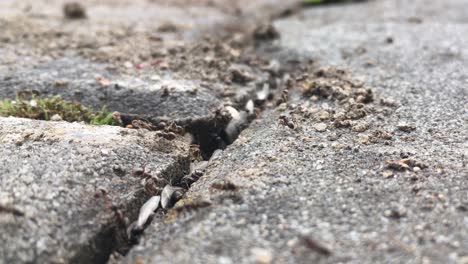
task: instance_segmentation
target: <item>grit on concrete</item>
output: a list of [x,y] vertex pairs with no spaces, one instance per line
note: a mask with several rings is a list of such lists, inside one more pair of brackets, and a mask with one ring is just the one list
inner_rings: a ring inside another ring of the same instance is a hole
[[[468,171],[466,167],[468,144],[467,68],[468,64],[466,1],[453,0],[430,3],[423,1],[380,0],[361,3],[305,9],[274,22],[282,38],[257,50],[281,60],[281,65],[312,60],[314,64],[293,81],[287,102],[275,107],[273,102],[230,147],[213,157],[206,173],[170,211],[159,214],[127,256],[112,255],[112,263],[468,263]],[[257,23],[268,5],[270,14],[282,9],[276,1],[102,0],[85,0],[88,18],[83,20],[65,20],[60,12],[63,1],[7,1],[0,2],[0,97],[12,99],[18,90],[35,89],[48,96],[59,94],[69,100],[76,100],[95,108],[107,105],[109,109],[151,118],[166,117],[173,119],[195,118],[209,115],[220,103],[230,103],[277,77],[261,69],[269,65],[245,44],[245,29]],[[153,132],[9,118],[0,118],[0,164],[1,168],[0,215],[0,263],[49,262],[103,263],[119,242],[119,216],[112,203],[132,221],[147,196],[139,179],[132,176],[132,169],[144,167],[155,176],[178,177],[187,172],[189,160],[186,142],[161,140]],[[244,69],[255,79],[244,83],[231,82],[231,65]],[[205,34],[217,32],[216,41],[204,39]]]
[[[328,6],[306,10],[275,23],[282,38],[275,48],[282,57],[312,59],[320,66],[342,68],[365,82],[373,91],[373,101],[364,107],[365,116],[351,122],[351,128],[336,128],[336,115],[343,111],[337,102],[317,97],[303,97],[299,92],[303,84],[296,85],[288,105],[266,112],[244,132],[238,140],[213,161],[205,175],[193,185],[184,199],[160,221],[156,221],[145,233],[140,244],[134,247],[122,263],[416,263],[468,263],[468,172],[466,165],[468,143],[467,84],[468,28],[464,11],[467,7],[466,1],[455,0],[439,2],[387,0],[342,6]],[[281,114],[294,117],[295,129],[277,124]]]
[[[175,120],[209,116],[222,101],[218,96],[208,89],[200,87],[200,81],[194,80],[175,80],[169,77],[164,78],[157,75],[145,79],[127,76],[120,76],[112,73],[106,69],[106,65],[101,63],[93,63],[82,58],[74,57],[63,58],[41,64],[33,69],[15,71],[10,74],[6,74],[4,79],[0,81],[2,97],[13,99],[18,92],[33,90],[39,92],[42,97],[61,96],[64,100],[75,101],[99,111],[103,106],[109,111],[118,111],[124,114],[131,114],[150,119],[165,118]],[[99,78],[107,80],[108,84],[102,85]],[[188,109],[187,105],[193,106]]]
[[[128,217],[131,222],[136,218],[138,208],[149,196],[141,183],[141,179],[132,175],[133,170],[146,166],[146,172],[156,177],[163,177],[168,181],[175,180],[188,172],[190,162],[187,144],[178,140],[170,141],[160,138],[153,132],[126,129],[108,126],[89,126],[76,123],[36,121],[25,119],[1,117],[0,122],[0,166],[1,170],[0,211],[0,239],[2,243],[0,247],[0,263],[93,263],[105,261],[118,244],[119,235],[116,230]],[[120,220],[113,206],[123,214]]]
[[[66,1],[15,1],[8,0],[0,2],[0,99],[14,99],[17,93],[24,90],[35,90],[45,97],[59,95],[66,100],[78,101],[97,110],[104,106],[109,110],[151,118],[165,118],[180,120],[204,117],[211,114],[221,103],[228,102],[255,91],[258,85],[272,77],[265,72],[254,72],[248,64],[252,61],[261,66],[269,63],[256,61],[254,54],[244,56],[244,39],[245,27],[254,26],[261,17],[267,17],[289,1],[282,1],[281,5],[272,1],[190,1],[83,1],[86,13],[86,19],[67,19],[63,17],[62,6]],[[115,127],[97,127],[65,123],[51,123],[11,118],[0,118],[0,163],[1,167],[0,216],[1,235],[0,263],[104,263],[110,254],[126,241],[122,232],[128,221],[133,221],[140,207],[150,195],[141,183],[142,179],[133,177],[131,170],[145,168],[147,173],[155,177],[165,177],[167,181],[187,173],[189,162],[188,145],[178,141],[168,142],[151,132],[129,130]],[[232,81],[232,67],[237,67],[249,77],[247,83]]]
[[45,97],[60,95],[64,100],[76,101],[98,110],[105,106],[110,111],[136,115],[150,119],[166,118],[174,120],[185,120],[206,117],[222,103],[235,101],[237,95],[255,91],[257,78],[248,85],[229,82],[229,74],[232,66],[240,64],[250,70],[245,60],[255,60],[255,56],[244,51],[243,33],[259,21],[294,1],[284,1],[280,4],[270,0],[260,1],[130,1],[126,0],[112,1],[83,1],[86,12],[86,19],[67,19],[62,16],[62,5],[68,1],[56,0],[51,1],[2,1],[0,28],[2,32],[0,47],[0,97],[14,99],[17,93],[26,90],[35,90]]

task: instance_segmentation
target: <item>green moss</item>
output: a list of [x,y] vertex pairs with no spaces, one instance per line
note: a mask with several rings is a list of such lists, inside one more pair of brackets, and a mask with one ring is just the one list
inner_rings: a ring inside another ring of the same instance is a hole
[[108,113],[104,106],[101,111],[97,112],[76,102],[71,102],[63,100],[59,95],[51,98],[44,98],[33,96],[31,100],[26,100],[18,97],[14,100],[4,100],[0,102],[0,116],[10,116],[34,119],[43,120],[50,120],[51,116],[58,115],[64,120],[70,122],[85,122],[94,125],[120,125],[113,117],[113,113]]
[[95,125],[121,125],[114,119],[114,115],[111,113],[109,113],[107,112],[105,107],[103,107],[101,111],[92,115],[92,119],[89,122],[90,124]]

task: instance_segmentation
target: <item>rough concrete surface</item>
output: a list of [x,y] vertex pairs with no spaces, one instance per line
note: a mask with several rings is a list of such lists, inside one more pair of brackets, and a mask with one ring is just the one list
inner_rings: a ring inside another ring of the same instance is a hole
[[[51,262],[105,263],[143,263],[468,263],[468,171],[466,164],[468,145],[468,30],[466,12],[468,2],[463,0],[429,1],[377,0],[288,10],[293,1],[163,0],[85,0],[86,19],[65,19],[61,9],[65,1],[6,1],[0,2],[0,97],[13,99],[16,93],[25,89],[34,89],[47,96],[59,95],[97,109],[105,105],[110,110],[152,119],[187,120],[206,159],[220,145],[216,142],[227,133],[221,126],[225,120],[218,105],[232,105],[239,110],[250,99],[255,99],[257,117],[234,143],[221,152],[215,151],[204,174],[171,209],[160,210],[135,244],[128,243],[125,230],[136,217],[141,205],[174,178],[204,173],[190,169],[189,145],[179,140],[170,141],[157,137],[158,132],[8,118],[0,118],[0,241],[0,263]],[[260,31],[251,31],[268,17],[275,17],[274,28],[264,24]],[[262,93],[265,83],[275,89]],[[233,107],[230,116],[242,116]],[[221,119],[203,119],[217,114]],[[134,169],[146,179],[135,177]]]
[[[122,263],[437,263],[468,263],[468,257],[468,171],[466,167],[468,119],[467,110],[467,27],[463,13],[467,2],[454,0],[432,3],[421,1],[370,1],[365,3],[313,8],[274,23],[282,36],[275,49],[285,57],[313,59],[318,67],[333,67],[324,73],[309,72],[308,80],[298,82],[290,92],[292,96],[288,104],[262,114],[261,120],[255,122],[209,166],[208,171],[190,190],[186,197],[177,204],[175,209],[147,230],[140,244],[134,247]],[[362,105],[355,102],[366,99],[358,95],[362,79],[372,91],[372,101]],[[351,73],[355,81],[344,80],[331,74],[336,67]],[[282,114],[295,124],[292,129],[288,127]],[[198,208],[202,201],[210,201],[211,205]],[[356,89],[356,97],[348,94]],[[344,96],[345,102],[334,97]]]
[[[59,95],[68,100],[78,101],[97,110],[105,106],[110,110],[139,116],[149,119],[169,118],[175,120],[185,120],[206,117],[223,103],[236,101],[236,95],[255,91],[255,82],[260,76],[252,80],[249,85],[229,82],[230,67],[235,64],[246,64],[241,33],[255,25],[256,21],[268,16],[293,1],[288,1],[276,6],[270,1],[258,1],[247,4],[241,2],[221,1],[210,3],[206,1],[86,1],[82,4],[86,11],[86,19],[64,19],[61,6],[68,1],[5,1],[2,10],[4,14],[0,20],[0,29],[3,33],[0,48],[0,97],[14,99],[16,93],[26,90],[35,90],[45,97]],[[223,35],[232,41],[218,41]],[[254,55],[248,55],[248,59],[254,59]],[[252,12],[260,9],[264,12]]]
[[[266,70],[254,72],[248,64],[257,59],[253,54],[246,59],[244,55],[244,27],[256,26],[256,20],[274,13],[277,7],[275,1],[215,1],[81,1],[84,9],[79,18],[65,18],[63,12],[63,5],[71,1],[7,1],[0,2],[0,98],[13,100],[17,94],[25,90],[31,90],[43,97],[59,95],[66,100],[77,101],[96,110],[106,105],[108,111],[118,111],[151,119],[166,118],[177,120],[189,120],[211,116],[221,103],[234,104],[245,103],[246,94],[255,92],[259,85],[270,78]],[[187,144],[176,141],[169,142],[152,132],[136,131],[113,127],[92,127],[79,124],[43,122],[9,118],[1,118],[0,123],[2,145],[0,149],[1,179],[2,187],[0,195],[1,238],[0,263],[31,262],[45,263],[54,262],[102,263],[121,246],[128,246],[122,232],[130,221],[134,221],[139,208],[160,186],[188,172],[189,153]],[[156,186],[141,185],[147,180],[133,177],[133,169],[143,170],[142,176],[165,177],[165,181],[156,181]],[[256,13],[251,7],[266,11]],[[229,40],[219,41],[225,35]]]
[[[99,110],[103,107],[110,111],[118,111],[125,114],[130,114],[152,119],[163,118],[168,118],[173,120],[204,117],[209,115],[223,102],[217,95],[207,89],[200,87],[199,81],[185,80],[175,80],[171,78],[161,79],[158,74],[152,78],[141,79],[137,77],[132,78],[113,74],[107,70],[104,64],[93,63],[81,58],[72,57],[51,61],[29,70],[19,70],[7,75],[0,82],[2,89],[1,94],[3,98],[15,98],[17,92],[33,90],[39,92],[42,97],[51,97],[59,95],[65,100],[76,101],[86,106]],[[100,78],[105,78],[109,84],[103,85]],[[186,108],[189,104],[192,108]]]
[[[188,145],[178,140],[168,141],[157,137],[154,132],[147,132],[108,126],[88,126],[76,123],[35,121],[16,118],[0,118],[0,166],[1,170],[0,211],[0,257],[0,263],[82,263],[101,262],[107,258],[118,242],[117,226],[127,218],[132,221],[136,218],[137,206],[145,201],[151,194],[146,193],[140,179],[132,174],[133,170],[144,167],[149,174],[168,180],[175,179],[185,174],[189,167]],[[123,218],[117,217],[121,212]]]

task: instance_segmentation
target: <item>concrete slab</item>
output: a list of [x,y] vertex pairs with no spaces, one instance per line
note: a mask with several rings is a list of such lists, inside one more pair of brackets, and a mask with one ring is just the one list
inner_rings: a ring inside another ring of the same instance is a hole
[[[177,179],[185,174],[189,168],[188,145],[178,139],[170,141],[157,137],[155,133],[142,130],[132,130],[108,126],[89,126],[76,123],[35,121],[24,119],[1,117],[0,122],[0,165],[1,171],[0,182],[2,187],[0,191],[0,238],[3,242],[0,247],[0,263],[26,263],[30,262],[53,263],[102,263],[120,243],[125,243],[125,224],[137,217],[139,207],[152,195],[149,191],[156,191],[168,181]],[[162,179],[151,186],[142,184],[142,179],[133,175],[133,171],[144,167],[147,174]]]
[[[261,1],[251,5],[228,2],[210,4],[204,1],[193,1],[189,3],[165,1],[89,1],[83,2],[88,18],[75,20],[65,19],[62,14],[62,5],[67,1],[27,1],[20,3],[11,0],[3,3],[5,15],[0,21],[0,30],[5,33],[1,37],[5,44],[0,47],[0,98],[14,99],[16,93],[29,89],[36,90],[44,96],[60,95],[67,100],[79,101],[85,105],[97,109],[107,106],[108,110],[137,115],[149,119],[168,118],[174,120],[187,120],[204,118],[211,115],[222,103],[237,103],[238,94],[252,93],[268,79],[265,72],[257,71],[253,80],[246,83],[231,82],[230,69],[233,65],[240,64],[244,67],[253,68],[257,58],[244,50],[243,37],[235,33],[245,32],[245,24],[252,26],[256,20],[255,16],[236,14],[238,6],[250,11],[246,6],[253,6],[258,10],[269,4],[271,10],[279,10],[286,2],[274,8],[272,1]],[[218,36],[211,35],[211,31],[230,37],[228,41],[214,41]],[[203,39],[208,35],[212,39]],[[272,13],[264,11],[264,15]]]
[[[262,119],[243,132],[238,140],[212,162],[206,173],[168,215],[148,229],[143,239],[120,263],[339,263],[464,263],[468,260],[467,195],[467,117],[467,49],[465,44],[468,28],[463,21],[459,7],[465,5],[463,0],[431,4],[421,1],[377,1],[345,6],[330,6],[312,9],[275,23],[282,37],[276,48],[283,57],[312,59],[328,70],[306,72],[309,76],[291,89],[289,102],[263,114]],[[409,18],[416,9],[421,22]],[[392,15],[382,17],[376,10]],[[344,69],[346,73],[337,72],[337,68]]]
[[[118,111],[125,114],[131,114],[151,119],[165,118],[174,120],[205,117],[211,114],[222,102],[221,98],[207,88],[200,87],[200,81],[176,80],[155,75],[151,77],[142,78],[126,76],[113,73],[107,69],[105,64],[92,62],[78,57],[69,57],[42,63],[38,66],[31,69],[23,69],[4,75],[0,83],[2,90],[0,94],[2,98],[14,99],[18,92],[33,90],[38,92],[43,97],[51,97],[59,95],[65,100],[80,102],[84,105],[99,110],[104,106],[110,111]],[[186,105],[192,105],[188,109]]]

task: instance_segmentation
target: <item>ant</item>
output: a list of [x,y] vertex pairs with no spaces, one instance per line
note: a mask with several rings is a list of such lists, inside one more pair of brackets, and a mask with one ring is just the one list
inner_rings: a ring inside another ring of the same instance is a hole
[[113,203],[107,190],[103,188],[99,187],[95,193],[94,196],[96,199],[103,198],[104,200],[103,204],[106,209],[113,212],[115,218],[120,226],[126,226],[128,222],[128,220],[124,215],[122,211],[118,206]]
[[286,116],[286,115],[283,114],[279,116],[278,125],[281,125],[289,127],[291,129],[295,129],[297,127],[293,120],[294,118]]
[[144,181],[145,185],[145,191],[149,194],[154,194],[158,193],[159,190],[158,183],[165,183],[168,181],[163,178],[156,177],[149,173],[151,172],[146,170],[146,164],[144,164],[141,168],[133,169],[132,174],[133,176],[141,178]]

